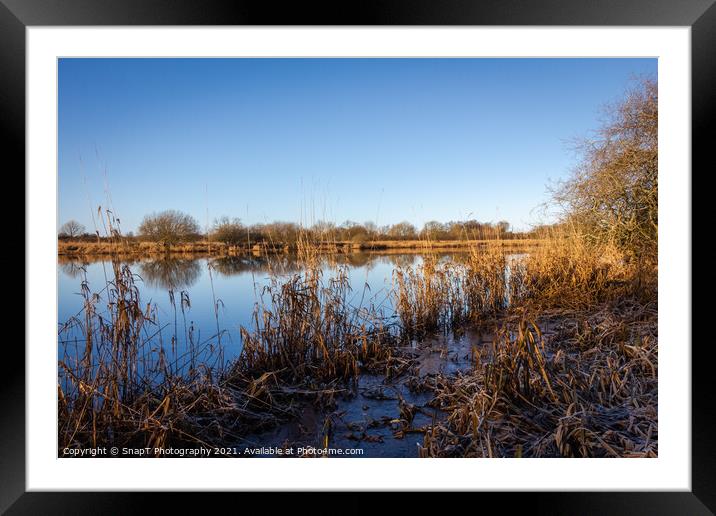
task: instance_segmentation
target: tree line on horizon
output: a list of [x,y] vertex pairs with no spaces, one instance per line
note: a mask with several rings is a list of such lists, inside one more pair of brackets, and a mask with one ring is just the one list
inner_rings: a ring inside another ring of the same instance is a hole
[[[534,228],[527,232],[513,232],[508,221],[490,222],[481,222],[474,219],[448,222],[428,221],[420,229],[406,220],[395,224],[379,226],[371,221],[360,223],[348,220],[339,225],[328,221],[319,221],[308,227],[292,222],[281,222],[245,224],[239,219],[225,216],[215,219],[208,231],[203,231],[195,218],[188,214],[175,210],[167,210],[145,216],[138,228],[137,234],[130,232],[122,237],[134,240],[172,244],[208,240],[235,245],[252,245],[263,242],[294,244],[301,239],[311,241],[335,241],[359,243],[384,240],[430,240],[434,241],[455,240],[484,240],[534,237],[540,228]],[[58,235],[61,240],[78,240],[87,241],[106,240],[98,234],[88,233],[84,225],[71,219],[61,227]]]

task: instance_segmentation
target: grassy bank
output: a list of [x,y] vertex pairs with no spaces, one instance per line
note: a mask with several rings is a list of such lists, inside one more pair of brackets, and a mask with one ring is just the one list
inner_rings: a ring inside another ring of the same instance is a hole
[[520,250],[534,247],[545,241],[537,239],[428,241],[424,240],[382,240],[370,242],[319,242],[292,244],[262,242],[250,245],[231,245],[223,242],[201,241],[174,244],[116,239],[112,241],[82,241],[62,240],[58,241],[58,255],[70,257],[97,256],[124,256],[131,257],[198,254],[196,255],[232,256],[252,253],[256,254],[294,252],[310,249],[321,252],[354,252],[384,250],[413,250],[417,251],[432,250],[451,250],[468,249],[474,247],[499,246],[506,249]]

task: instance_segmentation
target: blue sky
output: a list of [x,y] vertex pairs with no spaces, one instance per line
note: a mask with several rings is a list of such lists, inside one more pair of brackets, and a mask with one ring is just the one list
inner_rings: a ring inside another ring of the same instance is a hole
[[547,199],[546,183],[567,176],[576,159],[568,142],[597,128],[603,104],[617,100],[635,75],[657,75],[657,59],[61,59],[59,63],[59,224],[75,218],[94,231],[92,216],[98,205],[111,207],[121,220],[123,231],[135,230],[145,213],[175,208],[195,216],[202,226],[223,214],[250,223],[278,220],[312,223],[317,220],[375,222],[381,225],[407,220],[419,226],[429,220],[445,221],[472,218],[484,221],[508,220],[518,230],[540,221],[541,212],[534,209]]

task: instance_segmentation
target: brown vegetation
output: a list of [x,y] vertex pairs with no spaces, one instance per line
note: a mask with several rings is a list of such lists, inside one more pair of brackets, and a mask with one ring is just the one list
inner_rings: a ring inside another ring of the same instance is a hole
[[321,252],[326,253],[397,250],[427,251],[436,250],[462,250],[490,245],[496,245],[506,249],[521,250],[530,249],[546,241],[545,239],[476,240],[448,241],[431,241],[415,240],[393,241],[383,240],[359,243],[342,241],[326,242],[300,242],[290,245],[280,242],[265,242],[247,246],[243,244],[229,244],[224,242],[202,240],[193,242],[172,244],[160,242],[140,241],[132,239],[120,238],[122,239],[84,240],[61,239],[58,243],[58,256],[76,256],[111,255],[125,257],[140,256],[158,256],[166,254],[237,255],[249,253],[259,253],[296,252],[309,247]]
[[[239,436],[296,415],[296,397],[306,397],[320,403],[335,390],[337,381],[354,378],[361,370],[389,360],[395,339],[376,312],[356,311],[345,302],[350,288],[343,272],[323,282],[321,269],[314,264],[284,283],[274,283],[267,289],[268,305],[257,306],[253,330],[242,328],[243,349],[239,359],[227,368],[220,361],[220,348],[208,352],[220,339],[220,332],[204,342],[189,341],[189,351],[177,359],[168,361],[169,349],[156,328],[156,315],[148,309],[143,310],[131,268],[115,263],[106,305],[111,316],[107,320],[100,312],[100,297],[91,294],[84,281],[85,306],[80,317],[68,322],[61,334],[72,325],[80,326],[85,339],[84,352],[77,356],[65,356],[60,360],[59,409],[59,448],[93,445],[153,447],[212,445],[222,446],[228,436]],[[174,308],[182,313],[191,303],[183,292]],[[176,328],[170,341],[172,348],[181,336]]]
[[592,242],[611,242],[631,257],[654,259],[657,253],[658,231],[658,90],[656,81],[647,79],[636,83],[623,100],[607,109],[605,122],[592,137],[579,142],[578,149],[583,157],[571,177],[554,188],[554,200],[564,211],[566,223],[578,228]]
[[[436,396],[430,404],[447,412],[447,419],[427,429],[422,456],[566,456],[656,456],[657,440],[657,316],[655,270],[642,271],[637,264],[626,265],[615,252],[586,246],[576,234],[566,245],[559,239],[511,265],[509,282],[505,276],[504,255],[483,253],[483,259],[437,264],[428,263],[406,272],[398,271],[397,296],[403,329],[413,336],[418,332],[452,327],[458,321],[497,327],[497,336],[489,350],[479,350],[473,372],[450,377],[440,376],[420,388],[429,388]],[[470,293],[470,285],[476,285],[477,300]]]
[[448,412],[447,419],[426,431],[421,456],[504,457],[657,457],[658,429],[656,305],[622,301],[617,306],[610,304],[585,312],[572,311],[539,318],[542,327],[552,327],[552,332],[546,336],[527,313],[507,324],[494,342],[488,360],[476,362],[474,371],[451,378],[438,377],[434,382],[435,397],[432,404]]

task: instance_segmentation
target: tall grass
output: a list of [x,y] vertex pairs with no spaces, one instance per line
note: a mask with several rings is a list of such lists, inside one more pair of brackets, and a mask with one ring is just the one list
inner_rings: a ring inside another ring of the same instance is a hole
[[590,244],[577,233],[559,233],[526,254],[509,255],[498,245],[472,249],[464,260],[439,260],[428,255],[418,267],[398,267],[395,271],[395,305],[403,328],[411,337],[441,328],[448,329],[467,322],[475,323],[488,319],[512,306],[530,306],[537,310],[564,309],[582,309],[631,296],[647,301],[656,297],[656,266],[629,260],[613,246],[606,244]]
[[523,260],[516,264],[512,273],[511,295],[521,303],[529,303],[540,309],[559,308],[578,309],[632,295],[653,296],[655,292],[655,270],[644,270],[640,264],[628,261],[625,256],[609,243],[596,244],[590,243],[578,234],[562,234],[553,238],[549,244],[536,248]]
[[395,270],[395,307],[404,331],[411,337],[419,337],[437,329],[449,330],[466,323],[475,323],[487,316],[493,315],[505,307],[507,294],[506,259],[504,251],[497,245],[482,248],[472,248],[465,260],[441,260],[429,255],[424,258],[422,264],[416,267],[400,267]]
[[262,292],[261,301],[254,310],[252,330],[241,327],[243,349],[236,367],[248,371],[289,371],[292,381],[346,379],[357,376],[361,367],[374,359],[385,357],[396,339],[380,314],[372,307],[353,307],[348,298],[352,291],[346,266],[339,266],[324,284],[324,272],[317,262],[312,262],[305,271],[293,275],[281,283],[275,276]]

